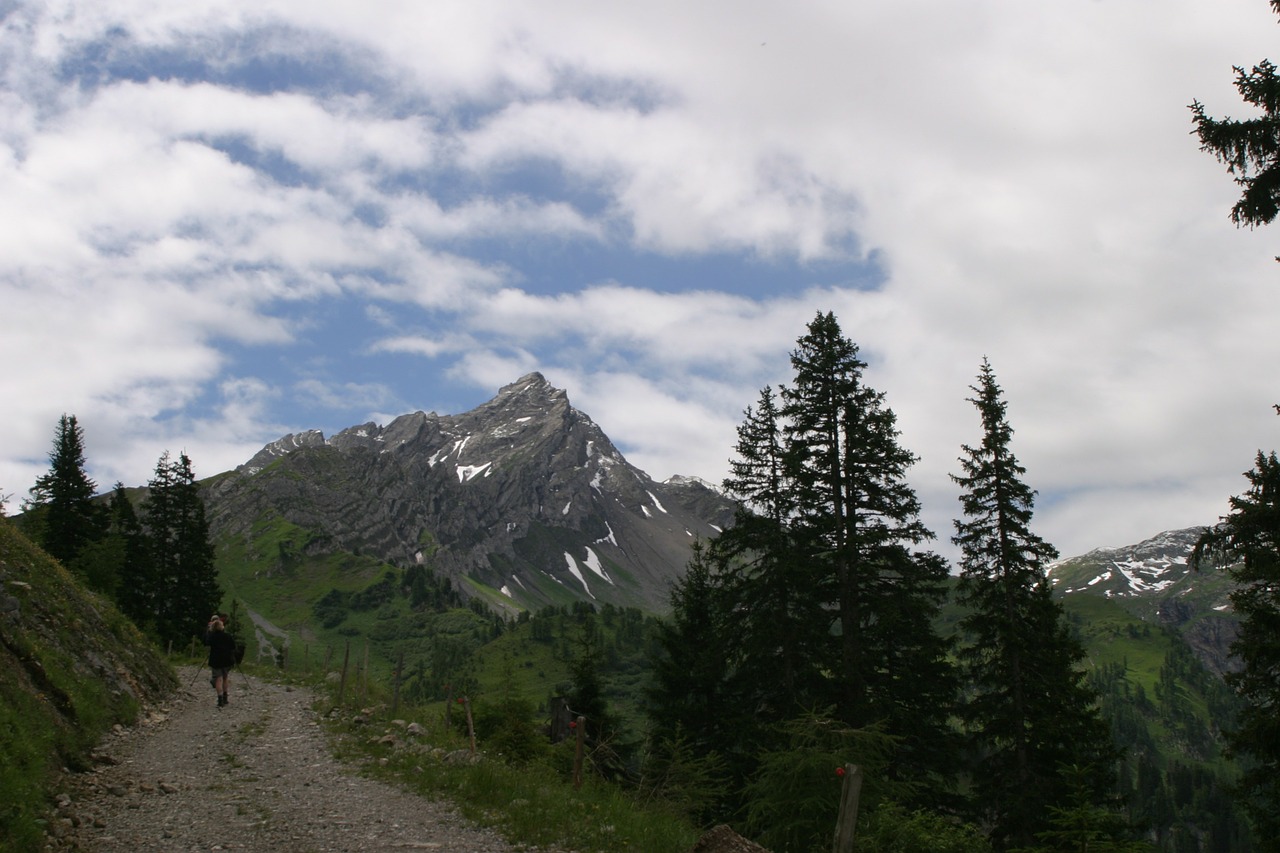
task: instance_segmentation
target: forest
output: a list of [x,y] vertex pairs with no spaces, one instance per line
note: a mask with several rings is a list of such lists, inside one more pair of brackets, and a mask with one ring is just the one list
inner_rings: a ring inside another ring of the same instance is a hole
[[[854,763],[864,774],[859,850],[1264,851],[1275,797],[1267,666],[1275,666],[1265,626],[1275,619],[1280,463],[1260,453],[1249,492],[1232,500],[1232,515],[1203,537],[1195,557],[1207,567],[1229,566],[1240,586],[1232,599],[1243,620],[1236,653],[1244,666],[1225,683],[1208,673],[1178,639],[1160,636],[1165,660],[1149,690],[1129,677],[1124,662],[1089,666],[1083,634],[1090,624],[1054,597],[1045,572],[1057,551],[1033,532],[1034,494],[1012,449],[1013,430],[993,366],[984,359],[971,390],[975,439],[959,456],[960,511],[951,535],[962,556],[955,570],[934,552],[906,474],[912,463],[884,394],[866,384],[866,366],[832,314],[817,314],[791,354],[793,382],[762,391],[741,422],[726,490],[741,506],[734,524],[715,539],[699,543],[662,619],[633,610],[580,603],[503,620],[423,565],[375,568],[363,590],[317,590],[308,618],[320,629],[375,645],[382,661],[405,660],[396,688],[409,703],[434,704],[462,694],[477,695],[481,735],[515,762],[537,760],[536,729],[560,704],[583,716],[592,768],[602,781],[666,802],[699,827],[727,823],[775,851],[825,848],[835,808],[834,768]],[[83,438],[73,417],[64,416],[57,429],[49,469],[24,505],[22,526],[91,587],[110,596],[161,646],[181,643],[223,599],[191,461],[162,456],[138,510],[121,484],[103,501],[84,473]],[[1152,627],[1130,623],[1131,640],[1150,640]]]

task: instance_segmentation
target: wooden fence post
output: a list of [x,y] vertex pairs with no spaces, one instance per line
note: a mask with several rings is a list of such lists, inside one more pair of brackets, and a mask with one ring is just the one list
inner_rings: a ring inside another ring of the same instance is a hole
[[393,719],[397,716],[400,691],[402,674],[404,662],[404,650],[401,648],[398,658],[396,667],[394,673],[393,702],[391,715]]
[[854,835],[859,804],[860,789],[862,782],[862,773],[859,767],[853,764],[846,764],[841,768],[843,779],[841,798],[833,848],[833,853],[853,853],[855,846]]
[[573,726],[576,730],[575,752],[573,776],[574,788],[579,790],[582,784],[585,730],[585,716],[578,715]]
[[361,673],[361,707],[367,704],[368,690],[369,646],[369,640],[366,638],[364,649],[363,666]]
[[342,669],[338,699],[338,705],[343,706],[350,654],[350,643],[347,639],[344,656],[344,661]]
[[466,714],[466,718],[470,745],[470,752],[475,755],[476,749],[476,739],[471,705],[469,696],[463,696],[463,702]]

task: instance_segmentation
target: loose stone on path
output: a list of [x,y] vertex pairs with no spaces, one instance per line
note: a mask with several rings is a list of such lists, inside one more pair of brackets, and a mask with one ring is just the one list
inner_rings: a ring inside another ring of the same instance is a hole
[[379,781],[359,776],[332,757],[314,711],[310,692],[233,673],[230,705],[220,709],[206,680],[189,668],[179,673],[183,684],[165,707],[150,711],[135,728],[116,727],[94,755],[94,770],[70,775],[50,829],[49,850],[135,853],[232,850],[331,853],[341,851],[436,850],[448,853],[512,853],[519,850],[493,831],[468,823],[450,803],[428,800]]

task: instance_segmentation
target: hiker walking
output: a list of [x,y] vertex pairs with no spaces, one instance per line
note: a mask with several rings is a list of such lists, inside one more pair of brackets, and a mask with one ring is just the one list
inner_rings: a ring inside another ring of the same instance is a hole
[[236,651],[234,639],[226,630],[224,617],[215,613],[210,619],[204,638],[205,645],[209,646],[208,664],[212,670],[211,683],[217,694],[217,703],[220,708],[228,704],[228,690],[229,672],[236,663]]

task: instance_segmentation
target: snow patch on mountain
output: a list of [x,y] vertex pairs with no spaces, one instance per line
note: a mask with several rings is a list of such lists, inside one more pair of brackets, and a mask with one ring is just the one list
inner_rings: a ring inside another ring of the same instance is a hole
[[699,477],[690,475],[673,475],[664,481],[664,485],[681,486],[697,485],[719,494],[724,494],[723,489],[718,485]]
[[596,597],[591,591],[584,576],[578,566],[577,560],[570,553],[566,552],[564,554],[569,572],[581,583],[585,592],[590,598],[595,599]]
[[488,476],[486,472],[490,467],[492,463],[488,462],[481,465],[471,465],[465,466],[461,465],[457,466],[457,472],[460,484],[469,481],[482,473]]
[[586,546],[586,565],[594,572],[607,582],[613,584],[612,580],[604,569],[598,556],[592,548]]
[[[1113,549],[1099,548],[1080,556],[1051,563],[1046,570],[1055,587],[1069,579],[1070,586],[1063,588],[1067,594],[1101,586],[1100,591],[1107,597],[1127,597],[1147,595],[1165,590],[1187,575],[1189,557],[1204,528],[1192,528],[1163,532],[1136,545]],[[1091,575],[1081,576],[1081,566],[1096,566]]]
[[615,547],[618,547],[618,543],[611,526],[606,521],[606,529],[608,532],[606,536],[596,540],[596,545],[607,541]]

